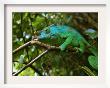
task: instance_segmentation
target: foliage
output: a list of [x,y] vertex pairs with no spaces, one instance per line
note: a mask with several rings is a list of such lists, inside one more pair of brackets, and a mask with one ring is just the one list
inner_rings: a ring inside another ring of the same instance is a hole
[[97,66],[98,61],[94,59],[96,58],[93,56],[89,56],[88,60],[91,66],[96,69],[98,68],[98,64]]
[[[13,49],[11,50],[14,50],[20,46],[33,39],[31,38],[34,36],[35,36],[37,31],[41,30],[46,27],[53,24],[60,25],[67,25],[76,28],[86,39],[90,44],[96,48],[98,47],[98,38],[97,34],[98,30],[98,13],[63,13],[57,12],[59,13],[49,12],[44,12],[40,13],[32,12],[13,12],[12,15],[12,22],[13,20],[12,29],[12,39]],[[54,50],[49,52],[42,57],[36,61],[30,66],[20,73],[19,76],[37,76],[41,75],[48,76],[84,76],[88,75],[92,74],[91,73],[96,75],[98,74],[98,70],[93,69],[97,67],[97,66],[94,61],[94,57],[90,57],[88,60],[88,58],[91,54],[88,50],[86,51],[82,54],[78,52],[59,51]],[[14,54],[13,55],[13,73],[17,72],[19,70],[24,66],[31,61],[45,50],[46,49],[39,47],[41,46],[34,45],[30,45]],[[88,71],[83,70],[82,66],[86,66],[87,70]],[[50,43],[54,41],[48,40],[48,44],[52,45]],[[47,41],[43,42],[46,43],[47,43]],[[56,46],[58,46],[57,44],[56,42]],[[90,62],[91,64],[88,63]]]

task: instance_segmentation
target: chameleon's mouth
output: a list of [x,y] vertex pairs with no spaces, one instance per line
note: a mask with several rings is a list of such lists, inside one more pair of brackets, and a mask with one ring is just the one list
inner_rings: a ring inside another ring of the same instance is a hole
[[36,40],[41,40],[47,38],[43,35],[38,35],[40,36],[37,36]]

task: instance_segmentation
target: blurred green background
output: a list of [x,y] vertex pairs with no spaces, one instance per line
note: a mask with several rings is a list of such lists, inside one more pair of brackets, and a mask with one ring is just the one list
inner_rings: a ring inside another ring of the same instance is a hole
[[[13,12],[12,15],[12,40],[13,50],[14,50],[25,43],[29,41],[30,41],[37,31],[41,30],[46,27],[53,24],[58,25],[67,25],[75,28],[79,31],[90,44],[95,46],[97,49],[98,45],[98,13],[93,12],[89,13],[85,12],[68,13],[64,13],[56,12],[57,13],[51,12],[43,12],[39,13],[33,12]],[[91,73],[97,76],[98,75],[98,71],[92,68],[89,64],[87,59],[88,57],[91,53],[88,51],[87,51],[82,55],[79,53],[55,51],[52,51],[48,53],[35,62],[30,66],[19,74],[18,76],[87,76],[91,75]],[[27,48],[21,50],[14,54],[13,55],[12,73],[14,73],[18,71],[19,70],[33,59],[46,50],[44,49],[39,46],[35,45],[33,45],[26,47]],[[92,29],[96,32],[94,33],[93,34],[90,30],[88,33],[88,29]]]

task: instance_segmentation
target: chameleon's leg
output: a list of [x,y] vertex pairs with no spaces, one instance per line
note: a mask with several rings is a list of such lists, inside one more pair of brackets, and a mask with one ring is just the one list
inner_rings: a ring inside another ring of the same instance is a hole
[[73,36],[69,36],[62,45],[59,46],[62,51],[65,50],[66,47],[70,44],[71,44],[72,40],[73,40]]
[[83,53],[85,49],[85,45],[83,41],[79,41],[78,44],[80,47],[74,47],[74,49],[76,50],[77,54],[78,52]]
[[79,50],[82,54],[85,50],[85,45],[83,41],[80,41],[79,43],[80,47]]

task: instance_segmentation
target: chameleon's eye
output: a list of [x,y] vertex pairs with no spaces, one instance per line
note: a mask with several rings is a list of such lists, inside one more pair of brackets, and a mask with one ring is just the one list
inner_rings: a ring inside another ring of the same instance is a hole
[[48,29],[45,30],[48,31]]
[[44,29],[47,34],[51,32],[50,31],[49,28],[46,28]]
[[49,29],[47,28],[43,29],[46,31]]

